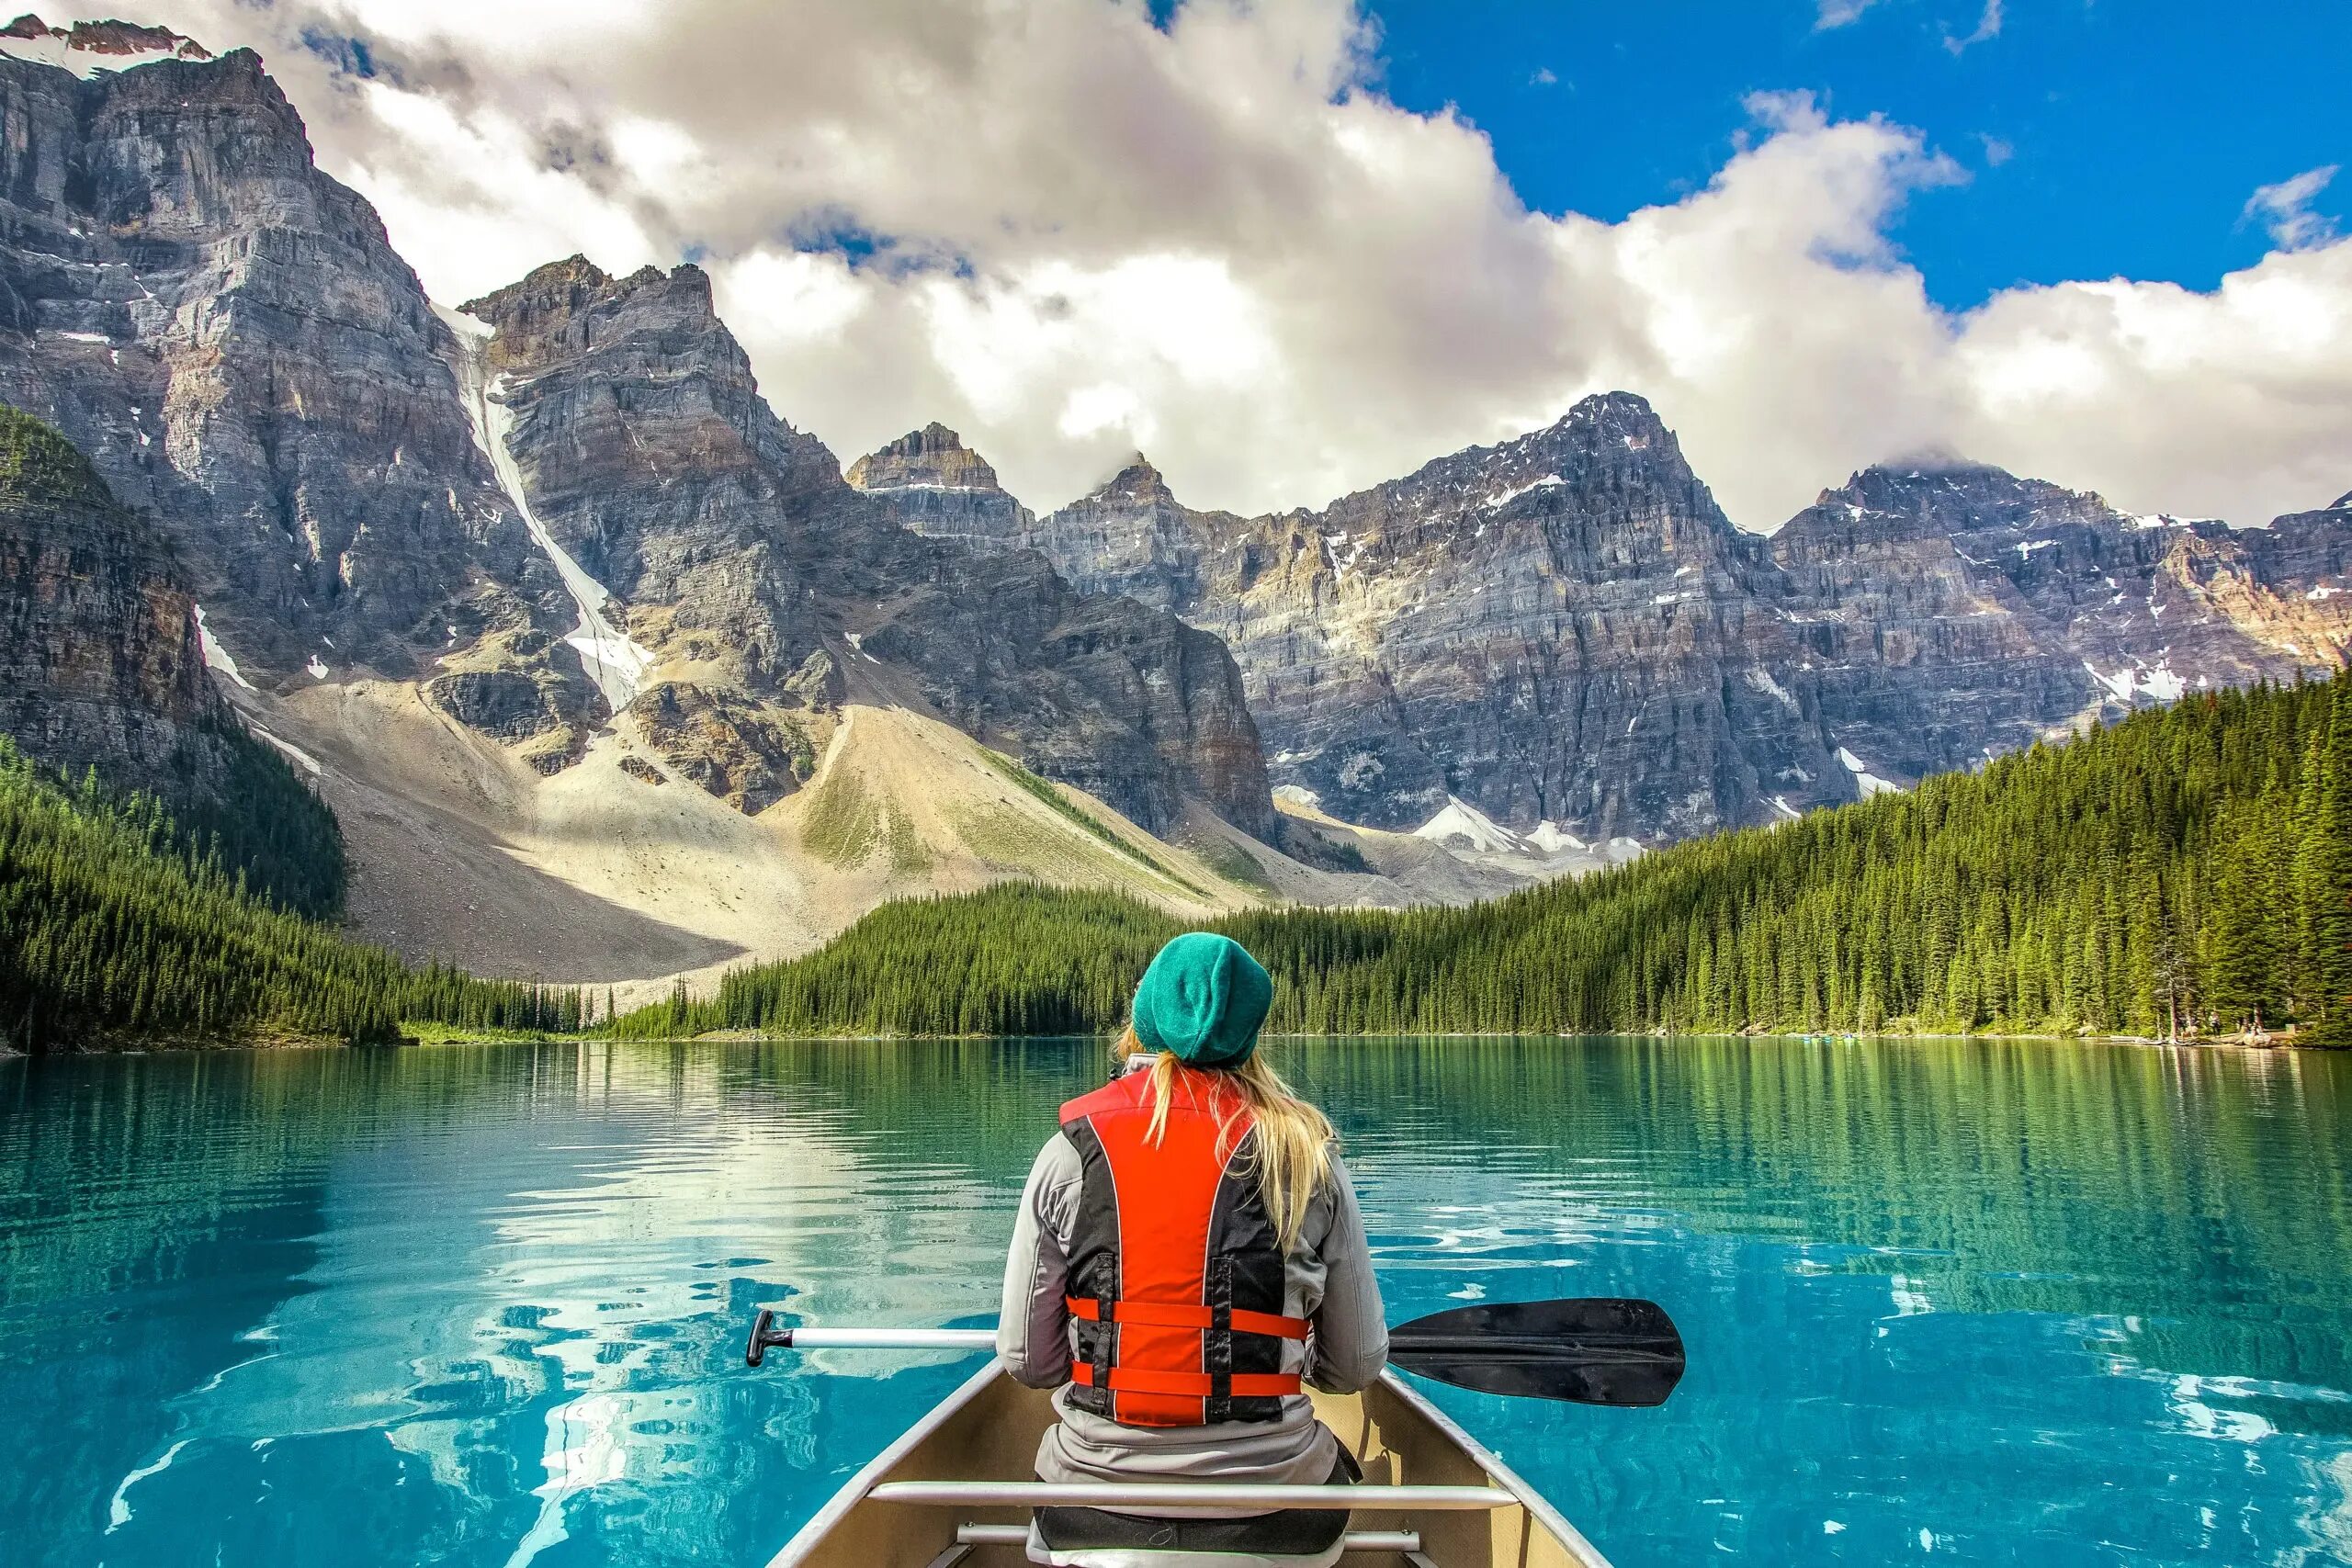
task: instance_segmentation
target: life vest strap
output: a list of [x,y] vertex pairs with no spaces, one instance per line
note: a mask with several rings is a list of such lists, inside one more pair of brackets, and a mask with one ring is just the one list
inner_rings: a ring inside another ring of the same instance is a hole
[[1221,1377],[1201,1372],[1152,1371],[1127,1368],[1112,1368],[1106,1381],[1098,1381],[1093,1365],[1080,1361],[1072,1366],[1072,1382],[1082,1387],[1106,1387],[1114,1392],[1207,1398],[1221,1392],[1234,1397],[1281,1397],[1303,1393],[1302,1377],[1296,1373],[1237,1373]]
[[1065,1303],[1074,1318],[1091,1322],[1112,1322],[1150,1326],[1210,1329],[1224,1325],[1237,1331],[1302,1342],[1308,1338],[1311,1327],[1310,1320],[1242,1309],[1231,1309],[1224,1325],[1217,1323],[1217,1309],[1204,1304],[1148,1303],[1125,1300],[1102,1301],[1091,1297],[1068,1297]]

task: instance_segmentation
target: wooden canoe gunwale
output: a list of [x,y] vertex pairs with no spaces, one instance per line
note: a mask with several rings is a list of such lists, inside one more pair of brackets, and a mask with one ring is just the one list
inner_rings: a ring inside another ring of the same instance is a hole
[[[886,1506],[871,1495],[1007,1376],[1001,1359],[994,1358],[935,1404],[887,1448],[855,1472],[769,1562],[766,1568],[797,1568],[826,1546],[828,1539],[862,1506]],[[1381,1392],[1399,1404],[1510,1501],[1496,1506],[1523,1514],[1527,1529],[1548,1534],[1576,1568],[1611,1568],[1608,1561],[1547,1499],[1391,1369],[1385,1369],[1379,1381]],[[1363,1501],[1380,1516],[1376,1485]],[[937,1506],[910,1501],[902,1506],[925,1512]],[[1416,1554],[1411,1561],[1426,1563],[1430,1559]],[[1522,1534],[1521,1552],[1530,1539]]]

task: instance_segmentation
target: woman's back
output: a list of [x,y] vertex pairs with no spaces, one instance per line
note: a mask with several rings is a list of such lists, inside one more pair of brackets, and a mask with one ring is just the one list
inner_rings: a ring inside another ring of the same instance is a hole
[[1343,1393],[1368,1385],[1386,1359],[1385,1328],[1356,1200],[1323,1116],[1292,1094],[1253,1052],[1272,987],[1261,968],[1225,938],[1195,934],[1173,942],[1148,972],[1122,1051],[1128,1070],[1103,1089],[1068,1104],[1031,1172],[1009,1257],[999,1348],[1012,1376],[1034,1386],[1056,1386],[1061,1422],[1040,1444],[1036,1471],[1046,1481],[1185,1479],[1310,1483],[1343,1477],[1340,1445],[1316,1420],[1301,1384]]

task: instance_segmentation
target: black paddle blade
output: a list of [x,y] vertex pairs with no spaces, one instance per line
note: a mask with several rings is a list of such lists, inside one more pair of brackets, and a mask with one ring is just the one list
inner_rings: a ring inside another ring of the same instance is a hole
[[1476,1304],[1425,1316],[1390,1331],[1390,1362],[1401,1369],[1477,1392],[1612,1406],[1650,1407],[1665,1403],[1685,1371],[1684,1347],[1670,1317],[1657,1303],[1642,1299],[1592,1298]]

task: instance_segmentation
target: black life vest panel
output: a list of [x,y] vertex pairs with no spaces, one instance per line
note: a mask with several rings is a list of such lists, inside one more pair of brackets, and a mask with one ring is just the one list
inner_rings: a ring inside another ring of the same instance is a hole
[[1130,1426],[1173,1427],[1279,1419],[1282,1397],[1301,1393],[1300,1375],[1281,1370],[1284,1344],[1307,1338],[1309,1321],[1284,1315],[1285,1259],[1246,1157],[1256,1134],[1248,1111],[1217,1102],[1216,1074],[1179,1068],[1161,1140],[1150,1142],[1152,1074],[1138,1070],[1062,1107],[1062,1130],[1080,1156],[1083,1181],[1069,1250],[1069,1306],[1079,1335],[1070,1404]]

